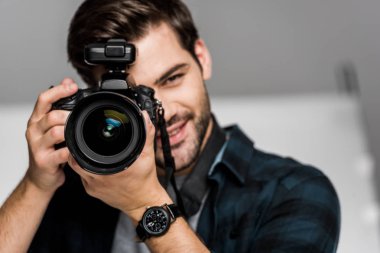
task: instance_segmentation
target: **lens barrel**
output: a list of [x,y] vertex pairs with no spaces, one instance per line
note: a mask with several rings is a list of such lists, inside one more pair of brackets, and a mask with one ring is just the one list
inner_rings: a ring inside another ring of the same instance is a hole
[[71,113],[66,124],[65,133],[65,138],[67,146],[79,165],[90,172],[98,174],[112,174],[122,171],[135,161],[141,152],[145,143],[146,138],[145,121],[141,111],[134,101],[128,97],[121,94],[108,91],[101,91],[92,94],[80,100]]

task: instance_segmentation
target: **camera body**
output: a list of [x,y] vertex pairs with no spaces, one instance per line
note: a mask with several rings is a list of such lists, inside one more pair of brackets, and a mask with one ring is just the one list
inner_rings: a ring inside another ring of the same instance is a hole
[[53,104],[53,110],[67,110],[71,111],[65,126],[65,142],[70,152],[81,167],[90,172],[97,174],[113,174],[128,168],[139,156],[145,144],[146,136],[145,121],[141,110],[146,110],[153,124],[157,125],[157,116],[161,103],[154,96],[154,89],[141,85],[135,85],[126,71],[127,67],[134,62],[136,55],[135,47],[124,40],[116,39],[111,39],[104,43],[98,43],[90,44],[85,47],[85,62],[94,65],[105,65],[106,72],[102,77],[99,87],[78,90],[76,94],[62,99]]

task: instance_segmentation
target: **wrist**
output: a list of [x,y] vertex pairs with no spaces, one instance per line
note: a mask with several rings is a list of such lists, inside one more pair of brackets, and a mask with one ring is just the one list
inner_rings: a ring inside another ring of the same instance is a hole
[[50,200],[53,196],[55,192],[55,190],[47,191],[49,190],[41,189],[32,179],[27,176],[25,176],[20,183],[20,186],[24,195],[27,196],[29,196],[35,199],[41,200],[42,201],[47,200],[45,201],[50,201]]
[[165,190],[165,189],[160,186],[158,189],[149,191],[139,203],[140,203],[136,208],[128,210],[122,210],[132,221],[134,225],[138,225],[137,224],[141,219],[146,210],[150,207],[157,206],[161,206],[165,204],[172,204],[173,202]]
[[24,177],[22,181],[26,188],[27,189],[33,192],[42,196],[44,196],[51,197],[59,187],[60,187],[61,183],[56,185],[49,183],[44,183],[38,178],[42,178],[42,176],[40,175],[34,175],[37,173],[33,173],[29,168],[28,170]]

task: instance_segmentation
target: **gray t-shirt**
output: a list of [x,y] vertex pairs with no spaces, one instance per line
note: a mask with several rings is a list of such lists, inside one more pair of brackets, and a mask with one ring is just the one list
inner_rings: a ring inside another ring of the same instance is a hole
[[[145,243],[138,242],[136,235],[136,231],[134,226],[131,221],[126,214],[120,212],[119,220],[116,228],[114,240],[113,242],[112,253],[148,253],[150,252],[148,248]],[[197,226],[200,214],[203,208],[204,203],[207,197],[207,193],[203,199],[201,207],[195,215],[189,217],[188,222],[191,228],[195,231]],[[183,183],[187,176],[176,176],[176,182],[179,188],[181,187]],[[168,193],[171,198],[175,201],[175,196],[173,188],[170,183],[167,189]]]

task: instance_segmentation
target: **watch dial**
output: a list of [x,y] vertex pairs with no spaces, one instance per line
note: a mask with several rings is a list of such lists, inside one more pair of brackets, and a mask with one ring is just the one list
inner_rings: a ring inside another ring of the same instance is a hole
[[156,235],[160,235],[164,233],[165,233],[169,226],[169,216],[167,212],[161,207],[153,207],[146,212],[143,219],[143,224],[145,228],[145,229],[149,234]]

